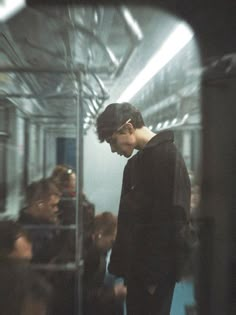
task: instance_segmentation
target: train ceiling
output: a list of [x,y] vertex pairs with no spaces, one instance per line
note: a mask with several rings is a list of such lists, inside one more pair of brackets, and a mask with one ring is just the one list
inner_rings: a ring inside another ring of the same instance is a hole
[[[100,109],[108,103],[116,101],[124,90],[140,71],[160,46],[179,21],[165,12],[141,7],[98,7],[86,6],[82,7],[50,6],[26,7],[1,26],[0,45],[0,103],[10,102],[16,106],[26,115],[44,123],[62,122],[73,125],[76,121],[76,106],[82,102],[84,109],[84,125],[87,129],[94,121]],[[147,118],[162,108],[161,104],[168,99],[177,95],[178,103],[180,98],[190,98],[195,105],[198,71],[198,61],[195,47],[191,45],[181,59],[171,63],[155,79],[156,85],[149,84],[134,97],[135,104],[145,111],[147,100],[151,108],[146,113]],[[170,76],[170,72],[177,73],[179,77],[175,74]],[[182,89],[188,90],[181,94]],[[158,91],[156,84],[160,87]]]

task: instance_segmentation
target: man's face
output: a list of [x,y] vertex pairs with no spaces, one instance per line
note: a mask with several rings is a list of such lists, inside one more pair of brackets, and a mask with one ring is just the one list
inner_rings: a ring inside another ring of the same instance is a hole
[[60,197],[57,195],[51,195],[48,201],[43,201],[40,203],[39,204],[39,213],[41,218],[51,223],[58,223],[58,204],[60,200]]
[[127,158],[131,156],[135,148],[135,140],[134,133],[129,131],[130,130],[126,130],[121,133],[122,132],[114,132],[112,136],[108,139],[106,140],[110,145],[111,151],[112,153],[116,153],[121,156],[125,156]]

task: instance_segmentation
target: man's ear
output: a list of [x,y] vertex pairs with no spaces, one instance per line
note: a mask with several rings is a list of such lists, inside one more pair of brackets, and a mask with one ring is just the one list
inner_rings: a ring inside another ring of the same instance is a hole
[[126,129],[130,134],[134,133],[135,128],[134,128],[132,123],[130,122],[129,122],[124,126]]
[[92,240],[94,241],[102,238],[102,233],[100,232],[94,232],[92,235]]
[[132,124],[132,123],[129,122],[125,124],[120,131],[121,134],[124,133],[122,134],[127,133],[132,134],[134,132],[134,128]]

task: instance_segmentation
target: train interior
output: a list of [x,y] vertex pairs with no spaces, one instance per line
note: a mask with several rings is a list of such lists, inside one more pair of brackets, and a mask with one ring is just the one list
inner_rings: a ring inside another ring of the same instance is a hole
[[[210,183],[201,172],[206,169],[202,163],[207,140],[204,147],[203,124],[209,121],[210,113],[202,109],[202,76],[216,66],[216,59],[210,58],[203,60],[202,44],[190,23],[175,12],[158,6],[116,5],[29,5],[25,4],[1,17],[0,60],[0,220],[7,218],[17,220],[20,211],[25,205],[25,191],[27,186],[33,182],[50,176],[56,165],[67,164],[76,172],[76,200],[80,200],[82,192],[95,206],[95,215],[107,211],[117,216],[119,206],[123,169],[128,159],[111,153],[108,143],[99,143],[96,131],[96,119],[101,111],[109,104],[115,102],[131,102],[141,111],[147,127],[155,133],[167,129],[173,130],[177,147],[184,157],[191,181],[194,207],[198,208],[202,189]],[[197,312],[193,274],[183,281],[177,284],[172,304],[171,315],[193,315],[214,314],[204,312],[205,298],[201,298],[201,312]],[[73,230],[79,238],[76,247],[83,238],[79,229],[83,218],[79,201],[76,209],[77,213]],[[78,269],[83,257],[80,250],[76,248],[75,269]],[[227,54],[227,60],[230,74],[233,57]],[[220,293],[208,287],[212,297]],[[202,193],[210,206],[210,202],[206,190]],[[83,314],[81,308],[77,306],[78,314]],[[47,268],[53,273],[53,265]],[[211,286],[215,281],[209,280]],[[82,279],[79,273],[78,282]]]

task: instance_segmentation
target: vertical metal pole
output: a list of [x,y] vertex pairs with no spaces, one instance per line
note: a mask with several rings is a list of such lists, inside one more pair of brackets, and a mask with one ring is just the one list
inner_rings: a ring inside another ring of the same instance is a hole
[[[24,163],[24,189],[27,187],[29,179],[28,171],[29,161],[29,125],[30,127],[29,119],[27,118],[25,118],[25,122],[24,139],[24,150],[25,154]],[[45,174],[45,152],[46,148],[44,143],[43,153],[43,159],[44,159],[43,163],[44,173],[44,177],[46,177]],[[44,141],[45,143],[45,134],[44,136]]]
[[[47,152],[46,154],[47,150],[47,142],[46,129],[44,126],[43,135],[43,175],[45,179],[47,176]],[[27,184],[28,182],[28,173],[27,175]],[[29,165],[28,163],[27,161],[27,165]],[[28,139],[27,142],[29,142]],[[28,151],[27,154],[28,156]],[[28,147],[28,144],[27,145]]]
[[83,297],[82,290],[82,285],[83,263],[83,205],[82,207],[83,199],[83,156],[84,152],[83,139],[83,118],[84,114],[83,110],[82,87],[82,82],[81,78],[82,74],[80,73],[77,77],[78,88],[77,90],[78,92],[76,100],[77,112],[76,127],[77,132],[76,137],[76,157],[77,155],[76,164],[76,201],[76,214],[75,223],[76,227],[75,234],[76,239],[75,242],[75,255],[76,267],[77,287],[78,289],[77,294],[77,301],[74,302],[77,304],[77,314],[82,315],[82,301]]

